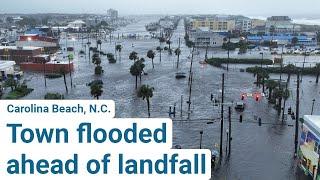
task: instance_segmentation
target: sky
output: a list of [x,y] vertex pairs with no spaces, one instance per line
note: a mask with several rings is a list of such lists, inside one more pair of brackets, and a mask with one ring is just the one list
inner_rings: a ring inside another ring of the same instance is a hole
[[313,17],[316,15],[320,17],[320,0],[239,0],[0,0],[1,4],[0,13],[97,13],[101,14],[106,13],[106,9],[113,8],[119,10],[120,15],[139,14],[229,14],[253,16],[287,15],[292,15],[304,17]]

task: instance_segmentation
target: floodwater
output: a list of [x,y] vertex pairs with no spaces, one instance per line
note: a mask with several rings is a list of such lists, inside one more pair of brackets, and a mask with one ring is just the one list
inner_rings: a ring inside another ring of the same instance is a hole
[[[180,58],[179,70],[176,69],[177,56],[170,56],[165,50],[162,55],[162,62],[159,61],[159,52],[154,60],[156,69],[152,69],[151,60],[146,58],[147,50],[156,48],[159,44],[158,40],[153,39],[125,40],[113,40],[111,44],[107,38],[102,45],[102,50],[114,53],[114,41],[122,44],[124,48],[121,54],[121,59],[115,64],[109,64],[104,56],[102,66],[105,72],[101,77],[94,75],[94,66],[87,57],[81,57],[76,54],[75,69],[73,76],[74,87],[70,90],[70,80],[68,75],[69,95],[65,93],[63,78],[47,81],[48,87],[44,87],[43,75],[35,73],[26,73],[25,78],[29,86],[36,89],[24,99],[42,99],[47,92],[55,92],[64,93],[67,99],[91,99],[90,88],[85,85],[95,79],[103,79],[104,85],[102,99],[113,99],[116,103],[116,118],[147,117],[147,103],[137,96],[135,89],[135,77],[131,76],[129,69],[133,62],[128,58],[130,51],[136,51],[140,57],[144,57],[146,61],[145,72],[149,74],[142,77],[142,84],[147,84],[155,88],[154,96],[151,100],[151,117],[168,117],[169,106],[177,105],[177,114],[174,120],[174,145],[180,145],[184,148],[199,148],[200,140],[200,131],[204,131],[202,146],[210,149],[219,144],[220,140],[220,123],[218,119],[220,115],[220,107],[214,107],[210,99],[210,93],[216,98],[220,98],[222,73],[225,73],[225,102],[230,103],[240,101],[241,93],[247,93],[262,92],[253,83],[255,79],[252,74],[240,73],[238,65],[230,65],[230,72],[207,65],[203,65],[198,62],[204,58],[203,52],[195,56],[193,66],[193,80],[191,102],[190,120],[186,120],[188,111],[186,102],[189,96],[188,79],[175,80],[175,72],[184,72],[188,74],[190,66],[190,59],[186,58],[190,55],[190,50],[184,44],[184,33],[183,20],[172,36],[172,48],[178,48],[179,37],[181,40],[182,54]],[[246,109],[242,114],[244,118],[243,123],[239,123],[240,114],[232,108],[232,149],[230,158],[224,160],[222,164],[213,174],[213,179],[229,180],[280,180],[301,179],[296,172],[296,164],[293,158],[294,146],[294,127],[287,126],[294,124],[290,117],[283,124],[272,105],[268,104],[265,98],[258,102],[251,98],[245,99]],[[316,99],[315,106],[315,114],[320,114],[319,97],[319,85],[315,85],[315,77],[304,75],[301,92],[301,115],[310,114],[311,110],[312,99]],[[144,25],[157,19],[155,18],[145,18],[114,33],[139,33],[146,36]],[[289,88],[292,94],[286,105],[295,109],[295,95],[296,77],[292,76]],[[225,124],[223,150],[226,144],[227,116],[228,104],[224,109]],[[83,49],[81,40],[74,43],[77,50]],[[261,117],[263,124],[260,128],[254,116]],[[182,117],[180,117],[180,104],[181,96],[183,96]],[[213,124],[207,124],[208,119],[216,119]],[[214,50],[209,52],[209,56],[218,52]],[[280,75],[272,75],[272,78],[278,78]],[[91,46],[95,46],[94,41]]]

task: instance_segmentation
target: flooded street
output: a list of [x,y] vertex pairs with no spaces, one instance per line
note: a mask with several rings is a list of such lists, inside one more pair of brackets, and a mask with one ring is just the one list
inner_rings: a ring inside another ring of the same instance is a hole
[[[294,147],[294,127],[288,126],[295,124],[290,117],[283,123],[272,105],[267,103],[266,97],[257,103],[252,97],[245,100],[246,108],[243,114],[243,123],[239,122],[240,113],[236,112],[231,102],[239,102],[242,93],[262,92],[253,83],[255,79],[252,74],[240,72],[240,68],[247,66],[230,65],[230,72],[208,65],[198,63],[204,59],[204,49],[200,54],[195,56],[193,64],[193,81],[191,101],[191,111],[190,120],[187,120],[189,91],[188,81],[189,71],[191,61],[188,57],[191,50],[185,46],[183,21],[181,21],[171,40],[173,49],[178,47],[180,37],[182,53],[180,57],[179,69],[176,70],[177,56],[168,54],[167,50],[162,52],[162,62],[159,61],[159,51],[154,60],[156,68],[152,69],[151,59],[146,57],[148,49],[154,50],[160,45],[158,40],[143,37],[148,34],[145,29],[145,25],[158,19],[160,17],[144,17],[138,22],[119,29],[113,34],[140,34],[140,40],[114,40],[110,43],[108,39],[102,43],[102,51],[114,53],[115,42],[122,44],[123,48],[121,55],[116,64],[109,64],[107,57],[102,57],[102,66],[105,72],[101,77],[94,75],[94,64],[86,57],[81,57],[77,54],[74,62],[75,68],[73,75],[73,81],[74,87],[70,90],[69,94],[65,94],[65,90],[63,78],[47,80],[47,88],[44,87],[44,79],[42,73],[25,73],[25,78],[29,87],[34,88],[33,92],[24,99],[43,99],[45,94],[49,92],[58,92],[64,94],[67,99],[93,99],[90,94],[90,88],[85,85],[95,79],[101,79],[104,83],[103,93],[100,99],[113,99],[116,104],[116,118],[122,118],[147,117],[147,103],[137,96],[135,88],[135,77],[130,74],[129,70],[133,62],[128,57],[131,51],[136,51],[138,56],[146,59],[145,72],[149,74],[142,76],[141,84],[147,84],[155,88],[154,95],[151,101],[151,117],[167,118],[170,106],[176,105],[177,113],[174,119],[174,145],[180,145],[185,149],[200,148],[200,131],[204,131],[202,147],[211,149],[220,143],[220,107],[215,107],[209,98],[212,93],[215,98],[221,98],[221,81],[222,73],[225,73],[225,101],[232,106],[232,149],[230,158],[225,160],[214,173],[213,179],[229,180],[282,180],[301,179],[296,173],[296,164],[293,157]],[[316,85],[314,76],[303,76],[301,92],[301,110],[300,115],[310,114],[313,99],[319,99],[320,85]],[[292,76],[289,86],[291,94],[286,107],[291,107],[295,112],[296,76]],[[228,123],[228,107],[226,104],[224,108],[225,126],[223,150],[227,141],[226,134]],[[303,62],[303,56],[285,56],[285,63]],[[209,51],[209,56],[226,56],[226,52],[222,52],[218,50]],[[187,73],[187,78],[178,80],[175,77],[176,72],[183,72]],[[76,53],[83,49],[81,39],[73,43],[76,48]],[[314,114],[320,114],[320,104],[316,100]],[[320,60],[320,56],[311,56],[306,60],[312,62]],[[260,128],[254,116],[260,117],[263,123]],[[181,95],[183,99],[182,118],[180,114]],[[69,75],[67,75],[67,84],[71,89]],[[207,124],[211,119],[215,119],[213,124]],[[259,52],[251,52],[257,54],[252,56],[260,57]],[[271,75],[271,78],[279,78],[279,75]],[[93,40],[91,46],[96,47]],[[236,52],[230,57],[236,57]]]

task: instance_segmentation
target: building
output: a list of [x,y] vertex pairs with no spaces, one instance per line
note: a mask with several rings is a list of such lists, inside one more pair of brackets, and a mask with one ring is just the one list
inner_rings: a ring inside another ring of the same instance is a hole
[[118,18],[118,11],[113,9],[108,9],[107,12],[107,16],[112,20],[117,20]]
[[241,32],[250,32],[250,31],[252,28],[252,23],[251,19],[247,18],[240,18],[242,19],[237,19],[235,22],[235,26],[237,31],[238,30]]
[[298,152],[299,162],[298,167],[299,165],[300,169],[304,171],[307,176],[309,176],[309,179],[320,179],[320,171],[318,171],[318,170],[320,163],[319,157],[320,151],[320,116],[311,116],[307,115],[303,117],[303,122],[300,139],[299,142],[299,147]]
[[0,60],[10,60],[15,61],[16,64],[19,64],[25,62],[31,62],[33,61],[35,56],[41,55],[43,51],[43,48],[39,47],[33,47],[27,46],[23,47],[13,46],[0,46]]
[[2,81],[6,79],[7,75],[12,74],[14,74],[15,70],[14,72],[14,67],[16,63],[13,61],[0,61],[0,81]]
[[315,37],[303,35],[296,36],[285,34],[279,34],[277,35],[258,35],[248,36],[247,39],[248,42],[256,44],[261,44],[266,41],[271,42],[269,41],[273,41],[277,42],[278,45],[285,45],[292,44],[292,39],[296,37],[298,40],[298,42],[294,45],[303,46],[317,46],[317,41]]
[[218,33],[214,32],[208,28],[206,27],[202,27],[204,28],[198,28],[195,30],[191,30],[190,35],[190,40],[195,43],[195,46],[198,47],[222,47],[224,38],[224,36]]
[[75,30],[79,30],[85,27],[86,25],[87,24],[83,21],[81,20],[77,20],[73,21],[68,24],[68,28],[71,28]]
[[266,21],[265,20],[257,19],[253,19],[252,18],[251,23],[252,28],[261,27],[263,26],[264,28],[266,25]]
[[195,18],[191,20],[191,25],[192,29],[196,29],[206,27],[210,29],[211,31],[220,32],[226,32],[235,30],[235,20],[230,19],[227,17],[219,17],[217,16],[213,18],[205,18],[207,17],[201,18]]
[[26,34],[21,36],[20,36],[18,41],[16,43],[17,47],[38,47],[43,48],[44,51],[53,53],[57,51],[59,48],[59,42],[57,38],[47,37],[49,36],[43,36],[39,34]]
[[281,33],[295,33],[300,32],[301,27],[298,25],[293,24],[291,19],[287,16],[274,16],[267,18],[266,25],[266,33],[276,33],[274,34]]

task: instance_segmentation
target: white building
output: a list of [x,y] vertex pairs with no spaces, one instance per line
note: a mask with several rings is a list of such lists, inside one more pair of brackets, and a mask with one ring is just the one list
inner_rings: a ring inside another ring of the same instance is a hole
[[223,43],[224,36],[223,36],[216,32],[212,31],[208,28],[197,28],[196,30],[192,30],[190,34],[190,40],[195,43],[195,46],[198,47],[220,47],[224,44]]
[[86,24],[84,21],[80,20],[76,20],[74,21],[69,23],[68,26],[70,28],[76,29],[80,29],[84,27]]
[[296,25],[292,23],[292,19],[287,16],[274,16],[267,18],[266,25],[266,33],[292,33],[299,32],[301,28],[299,25]]
[[236,29],[242,32],[249,32],[252,28],[252,23],[251,19],[247,18],[249,19],[242,19],[236,20]]
[[5,77],[9,74],[14,74],[14,65],[17,64],[13,61],[0,61],[0,79],[4,79],[4,77]]

